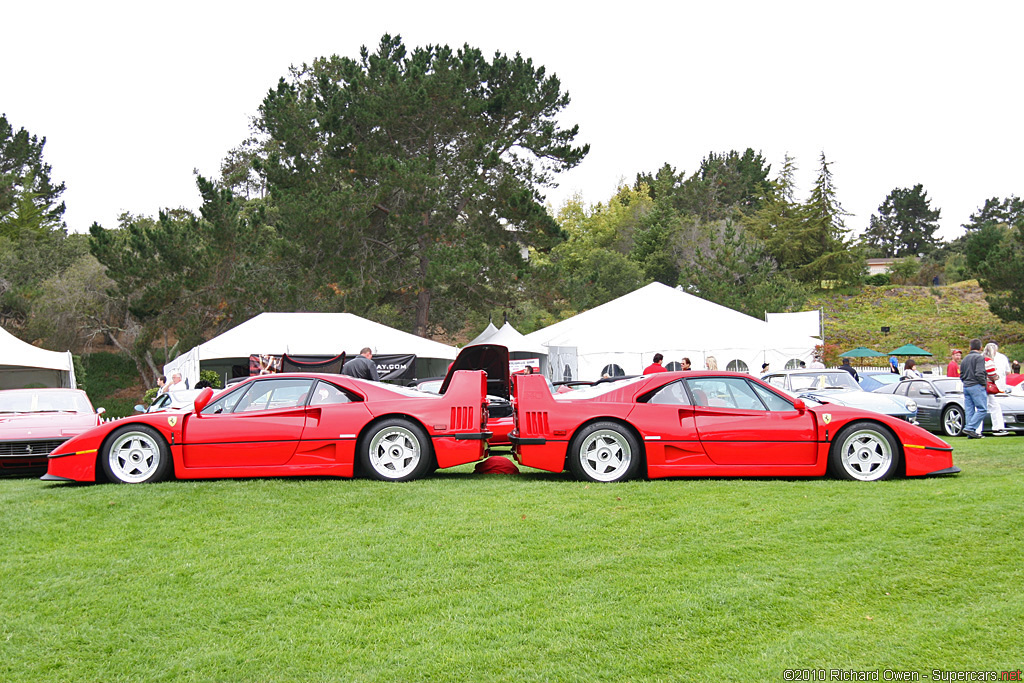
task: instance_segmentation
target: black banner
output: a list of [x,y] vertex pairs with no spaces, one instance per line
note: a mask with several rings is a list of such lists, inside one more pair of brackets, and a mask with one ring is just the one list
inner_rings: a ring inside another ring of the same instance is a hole
[[[339,374],[346,359],[345,353],[334,357],[328,356],[250,355],[250,375],[270,374],[280,372],[317,372]],[[376,366],[380,379],[406,382],[415,379],[416,354],[376,354],[372,359]]]

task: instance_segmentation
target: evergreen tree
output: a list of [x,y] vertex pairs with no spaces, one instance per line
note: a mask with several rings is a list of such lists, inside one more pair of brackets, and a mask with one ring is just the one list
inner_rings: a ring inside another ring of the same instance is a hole
[[892,190],[878,209],[878,213],[870,217],[870,225],[862,239],[863,243],[885,257],[917,256],[930,253],[939,245],[934,235],[937,229],[940,210],[931,208],[929,199],[921,184],[917,184],[912,189],[896,188]]

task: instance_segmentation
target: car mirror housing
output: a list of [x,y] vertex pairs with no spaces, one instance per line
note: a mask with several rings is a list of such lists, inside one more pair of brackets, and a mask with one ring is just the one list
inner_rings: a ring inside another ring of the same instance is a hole
[[205,387],[196,398],[194,402],[195,409],[195,413],[198,418],[201,414],[201,411],[208,405],[213,395],[213,390],[209,387]]
[[794,407],[797,411],[801,413],[805,412],[807,408],[805,403],[801,398],[796,398],[793,402]]

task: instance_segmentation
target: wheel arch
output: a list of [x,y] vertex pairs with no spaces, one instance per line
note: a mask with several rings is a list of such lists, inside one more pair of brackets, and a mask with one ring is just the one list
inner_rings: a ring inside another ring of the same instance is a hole
[[[895,443],[894,454],[898,456],[898,461],[893,476],[906,477],[906,455],[903,442],[900,437],[897,429],[880,420],[866,417],[859,417],[842,425],[836,433],[836,437],[844,430],[854,425],[870,425],[883,428],[891,434]],[[829,449],[827,454],[830,456],[833,448],[837,444],[837,440],[834,436],[829,443]]]
[[96,455],[95,468],[95,479],[97,483],[112,483],[103,466],[103,459],[109,443],[123,430],[130,427],[145,427],[155,432],[166,448],[168,456],[168,479],[176,479],[176,467],[174,451],[171,447],[171,443],[164,431],[153,425],[146,422],[132,422],[116,426],[107,433],[100,442]]
[[361,428],[356,439],[356,448],[354,460],[354,475],[364,474],[359,453],[375,426],[387,420],[394,419],[400,419],[408,421],[422,429],[427,436],[427,440],[430,450],[430,458],[436,466],[436,455],[433,440],[433,436],[422,420],[405,413],[393,412],[375,416]]
[[578,425],[574,430],[567,440],[566,444],[565,459],[563,465],[563,472],[568,469],[568,463],[572,444],[579,434],[590,425],[601,422],[610,422],[621,426],[632,434],[639,445],[640,469],[643,477],[648,477],[647,464],[646,444],[638,429],[627,420],[620,417],[599,416],[590,418]]

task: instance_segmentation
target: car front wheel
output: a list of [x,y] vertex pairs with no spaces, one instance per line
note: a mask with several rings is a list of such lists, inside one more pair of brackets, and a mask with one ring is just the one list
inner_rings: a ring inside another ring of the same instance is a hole
[[639,466],[641,456],[639,445],[633,434],[620,424],[609,422],[597,422],[583,429],[570,443],[569,470],[578,478],[595,482],[614,482],[627,480],[635,474]]
[[895,438],[890,430],[882,425],[871,423],[854,423],[845,427],[838,433],[831,446],[829,461],[834,474],[842,479],[865,481],[877,481],[890,478],[897,471],[899,452]]
[[103,469],[109,481],[120,483],[147,483],[161,481],[167,478],[172,470],[171,459],[168,446],[162,436],[153,428],[143,425],[129,425],[114,431],[102,449],[101,457]]
[[958,405],[953,404],[945,408],[942,414],[941,421],[942,430],[944,435],[952,437],[959,436],[963,431],[965,421],[964,410]]
[[360,454],[364,470],[374,478],[387,481],[407,481],[422,477],[434,467],[432,445],[428,436],[420,426],[408,420],[394,418],[375,424],[364,439]]

